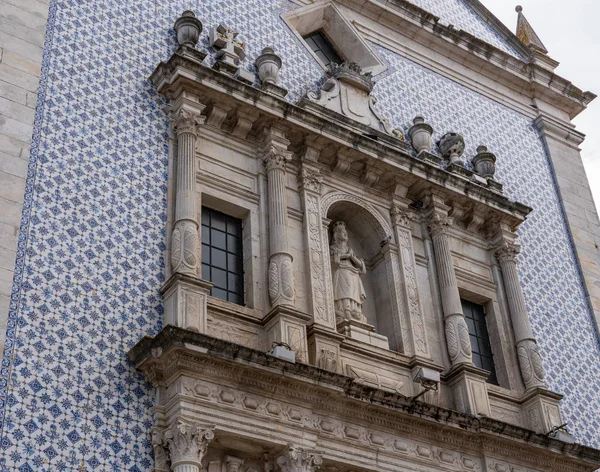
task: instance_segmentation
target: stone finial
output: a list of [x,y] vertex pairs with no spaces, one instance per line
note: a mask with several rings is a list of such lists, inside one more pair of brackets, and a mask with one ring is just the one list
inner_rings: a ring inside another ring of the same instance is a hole
[[474,168],[476,173],[480,176],[485,179],[493,179],[496,169],[495,165],[496,157],[493,153],[489,152],[486,146],[480,145],[477,149],[477,154],[473,157],[472,162]]
[[522,12],[523,10],[522,6],[518,5],[515,9],[518,14],[516,35],[523,44],[532,49],[543,54],[547,54],[548,51]]
[[276,55],[273,49],[269,47],[265,47],[262,51],[261,55],[257,57],[255,64],[260,79],[263,84],[269,84],[276,85],[277,83],[279,72],[282,65],[282,61],[280,57]]
[[460,135],[454,132],[450,132],[443,135],[438,144],[440,150],[442,155],[450,160],[450,164],[456,164],[463,165],[463,161],[461,158],[465,148],[464,138]]
[[424,117],[418,116],[413,119],[413,126],[409,127],[408,133],[411,139],[412,145],[416,152],[426,151],[429,152],[432,144],[432,138],[433,128],[425,122]]
[[177,34],[177,39],[180,46],[186,45],[194,48],[199,40],[199,36],[202,31],[202,23],[197,19],[195,14],[191,10],[187,10],[175,21],[174,28]]

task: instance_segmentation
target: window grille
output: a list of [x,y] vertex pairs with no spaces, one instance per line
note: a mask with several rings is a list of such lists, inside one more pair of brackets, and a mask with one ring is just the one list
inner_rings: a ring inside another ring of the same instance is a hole
[[309,46],[326,67],[329,67],[331,63],[335,63],[339,64],[343,62],[340,56],[338,55],[333,47],[322,32],[318,31],[308,35],[303,38]]
[[489,335],[486,322],[484,307],[480,305],[464,300],[461,300],[463,312],[465,316],[470,336],[470,340],[473,353],[473,362],[475,366],[490,372],[487,382],[493,384],[498,385],[498,384]]
[[242,220],[232,217],[220,212],[206,207],[202,207],[202,278],[215,284],[210,293],[212,296],[244,306],[243,267],[242,236]]

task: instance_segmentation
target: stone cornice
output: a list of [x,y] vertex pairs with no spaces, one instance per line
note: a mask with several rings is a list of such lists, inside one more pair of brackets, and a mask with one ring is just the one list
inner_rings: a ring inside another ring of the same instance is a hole
[[600,451],[576,444],[568,444],[528,430],[492,419],[465,414],[421,402],[414,402],[405,396],[360,384],[351,378],[306,364],[286,362],[259,351],[176,327],[167,326],[155,338],[145,337],[129,352],[129,358],[154,384],[166,386],[185,372],[196,375],[208,375],[214,380],[239,382],[240,378],[269,395],[276,393],[304,402],[324,411],[333,410],[339,415],[351,417],[364,422],[439,440],[441,424],[445,442],[475,451],[482,450],[492,453],[509,454],[548,464],[564,464],[564,468],[549,467],[543,470],[592,470],[600,465]]
[[583,111],[596,96],[594,93],[583,91],[566,79],[535,63],[534,54],[504,27],[498,27],[499,22],[478,0],[469,0],[470,6],[492,24],[498,33],[523,56],[524,60],[515,57],[463,30],[457,30],[451,25],[442,25],[438,17],[406,0],[339,0],[345,6],[381,23],[396,26],[395,30],[424,44],[430,45],[442,41],[438,47],[450,50],[448,56],[460,63],[470,63],[468,67],[480,72],[488,71],[487,76],[492,77],[510,88],[531,98],[541,98],[568,113],[571,119]]
[[207,106],[213,101],[233,101],[239,106],[252,106],[263,115],[263,123],[277,121],[300,135],[317,136],[335,146],[343,146],[361,154],[384,172],[406,177],[412,175],[413,180],[419,179],[430,187],[446,193],[448,198],[476,203],[485,211],[492,211],[515,228],[523,221],[531,209],[521,203],[510,201],[507,197],[475,183],[464,177],[441,169],[436,163],[414,158],[409,152],[409,147],[405,142],[311,103],[304,102],[301,107],[290,103],[279,97],[264,92],[208,67],[202,64],[195,51],[182,46],[169,60],[158,65],[150,79],[159,92],[173,99],[184,90],[198,95]]

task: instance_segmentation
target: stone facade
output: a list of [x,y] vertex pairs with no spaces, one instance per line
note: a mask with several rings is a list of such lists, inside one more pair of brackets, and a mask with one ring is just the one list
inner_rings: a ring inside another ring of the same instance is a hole
[[[592,470],[600,464],[598,426],[600,355],[592,314],[565,217],[555,150],[540,135],[545,129],[518,86],[533,79],[522,67],[550,75],[548,58],[531,59],[525,46],[483,15],[477,1],[398,2],[391,12],[394,28],[373,21],[382,6],[372,3],[359,12],[348,2],[322,5],[279,3],[230,10],[214,1],[200,8],[180,0],[152,6],[128,1],[91,7],[65,0],[51,3],[45,52],[43,88],[26,196],[34,203],[20,235],[24,249],[16,265],[25,268],[13,287],[14,303],[3,371],[2,467],[7,470],[120,470],[193,471],[436,470],[543,471]],[[217,210],[243,221],[244,307],[209,296],[213,283],[201,278],[202,207]],[[347,62],[325,73],[290,28],[298,30],[325,14],[335,31],[367,56],[363,64]],[[487,372],[475,366],[461,298],[485,306],[499,386],[486,383]],[[534,98],[574,116],[592,99],[557,77]],[[349,291],[338,291],[333,275],[342,259],[330,257],[334,229],[343,221],[348,237]],[[582,445],[564,443],[563,422]],[[432,52],[437,46],[448,51],[442,58]],[[476,153],[487,165],[470,164]]]
[[9,1],[3,3],[0,12],[0,150],[0,346],[4,346],[5,333],[18,245],[18,238],[23,207],[29,155],[31,148],[38,88],[40,79],[46,24],[48,13],[48,2],[39,0]]

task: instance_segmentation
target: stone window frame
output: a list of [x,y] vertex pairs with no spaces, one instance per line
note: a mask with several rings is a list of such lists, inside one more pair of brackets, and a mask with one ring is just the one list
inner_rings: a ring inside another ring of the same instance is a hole
[[[258,206],[243,198],[235,197],[204,187],[200,196],[201,200],[200,213],[203,206],[242,220],[242,247],[243,277],[244,305],[240,305],[233,302],[217,298],[221,304],[226,304],[237,310],[241,307],[252,309],[261,307],[260,295],[256,289],[256,282],[260,276],[260,266],[253,260],[260,258],[260,249],[253,246],[253,233],[258,232],[259,224],[258,214],[259,210]],[[201,214],[198,219],[201,221]]]
[[304,40],[305,36],[321,30],[343,60],[355,62],[360,66],[364,72],[371,72],[374,76],[387,70],[387,66],[362,36],[353,24],[345,18],[340,9],[334,2],[328,2],[306,6],[281,15],[281,17],[301,43],[323,69],[328,69]]
[[493,262],[488,265],[493,277],[495,288],[491,286],[484,286],[477,281],[475,277],[468,279],[457,271],[456,275],[461,299],[483,306],[486,314],[486,323],[491,345],[498,384],[486,383],[489,390],[516,392],[523,389],[523,383],[519,381],[520,375],[517,362],[515,343],[510,317],[504,296],[502,281],[498,276]]

